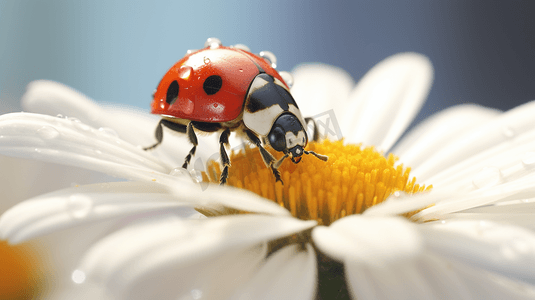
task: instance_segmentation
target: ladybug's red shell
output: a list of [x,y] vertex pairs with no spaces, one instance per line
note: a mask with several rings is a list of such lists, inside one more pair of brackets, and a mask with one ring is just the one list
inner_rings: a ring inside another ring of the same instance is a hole
[[[262,71],[280,80],[286,85],[276,70],[271,67],[269,63],[260,57],[240,49],[220,46],[214,49],[206,48],[185,56],[172,67],[165,75],[157,87],[152,104],[152,113],[167,116],[201,122],[226,122],[234,120],[239,117],[242,112],[246,96],[252,80]],[[206,82],[207,78],[214,75],[211,79],[216,78],[216,88],[207,90],[205,85],[212,81]]]

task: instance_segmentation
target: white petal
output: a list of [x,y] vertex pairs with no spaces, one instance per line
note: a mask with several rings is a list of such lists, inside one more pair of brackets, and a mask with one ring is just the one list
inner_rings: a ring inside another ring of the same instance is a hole
[[106,133],[95,129],[83,123],[65,119],[42,115],[25,113],[14,113],[0,116],[0,153],[11,156],[37,159],[50,162],[80,167],[130,179],[151,179],[150,172],[154,171],[167,173],[170,169],[153,156],[146,152],[126,142]]
[[470,191],[487,188],[517,180],[527,176],[532,176],[535,172],[535,151],[535,128],[524,133],[518,135],[515,139],[489,146],[488,148],[431,177],[427,181],[441,187],[459,191]]
[[0,166],[4,171],[0,173],[0,189],[2,192],[2,199],[0,202],[0,214],[9,208],[25,199],[78,184],[89,184],[98,182],[113,181],[116,179],[97,172],[86,170],[80,168],[72,167],[26,159],[17,158],[0,155]]
[[[226,257],[230,263],[238,263],[240,255],[250,252],[253,256],[250,260],[259,262],[258,258],[263,258],[265,253],[257,249],[257,245],[270,240],[275,239],[311,228],[316,222],[305,222],[291,218],[243,215],[244,216],[221,217],[186,221],[170,220],[140,225],[120,231],[107,237],[93,247],[86,255],[79,269],[85,272],[90,280],[95,280],[106,285],[116,296],[129,298],[135,296],[130,292],[145,289],[144,293],[158,295],[158,290],[164,289],[172,294],[186,296],[193,290],[198,290],[208,298],[220,289],[222,283],[229,283],[224,274],[213,273],[212,264],[220,264],[215,268],[222,271],[229,265],[224,263]],[[162,279],[162,275],[174,276],[158,285],[153,284]],[[233,284],[241,284],[247,280],[238,277]],[[247,263],[240,267],[255,266],[255,263]],[[228,287],[230,292],[236,285]]]
[[415,170],[432,155],[439,150],[453,138],[462,134],[468,130],[489,120],[499,114],[499,111],[475,105],[467,104],[452,107],[444,110],[436,114],[425,120],[407,134],[391,151],[401,159],[401,162]]
[[449,197],[449,194],[445,193],[440,193],[435,190],[435,191],[410,195],[403,193],[395,193],[384,201],[367,209],[363,214],[367,216],[394,216],[415,211],[440,202]]
[[76,187],[47,194],[25,201],[8,210],[0,219],[0,239],[8,239],[10,243],[18,243],[43,235],[73,227],[88,226],[111,219],[119,220],[129,216],[160,211],[172,212],[186,216],[196,213],[183,202],[181,203],[160,185],[152,183],[124,182],[115,182]]
[[[440,190],[431,192],[430,195],[436,195],[438,200],[434,206],[425,209],[413,216],[414,220],[426,221],[424,220],[442,219],[450,213],[461,211],[481,206],[505,201],[526,199],[535,196],[535,186],[532,184],[535,179],[535,174],[530,174],[521,178],[505,183],[481,189],[468,193],[459,193],[453,194],[450,192],[444,192]],[[446,198],[440,194],[446,195]]]
[[504,144],[510,143],[514,144],[521,135],[526,134],[535,127],[535,118],[532,117],[535,113],[535,101],[517,107],[507,112],[502,114],[488,122],[471,130],[460,136],[451,140],[432,156],[413,173],[418,179],[426,181],[432,176],[443,170],[449,172],[447,169],[451,167],[460,168],[455,165],[464,161],[464,160],[482,152],[494,146],[500,146]]
[[[222,186],[215,184],[208,184],[202,183],[195,186],[197,188],[191,188],[185,183],[177,184],[170,181],[165,183],[168,188],[172,189],[174,194],[178,200],[194,203],[196,208],[201,208],[208,211],[212,211],[215,215],[224,214],[230,214],[226,210],[229,208],[236,210],[250,212],[283,216],[291,216],[290,212],[276,203],[249,191],[232,187]],[[158,181],[164,182],[164,179]]]
[[316,265],[316,255],[311,245],[307,245],[306,250],[301,250],[299,246],[295,245],[291,245],[283,248],[268,257],[267,261],[261,266],[259,270],[231,299],[313,299],[316,291],[317,270]]
[[[454,274],[465,287],[469,294],[468,299],[509,299],[513,300],[528,299],[535,299],[535,286],[492,273],[478,268],[474,268],[468,265],[459,263],[453,261],[445,260],[444,266],[450,273]],[[461,299],[458,297],[452,296],[454,297],[445,297],[445,299]]]
[[357,85],[350,98],[342,124],[342,128],[347,141],[351,143],[362,143],[366,145],[374,145],[381,151],[388,151],[405,130],[420,109],[426,98],[432,82],[433,74],[433,68],[427,57],[414,53],[401,53],[390,57],[382,61],[369,71]]
[[377,267],[385,266],[405,259],[409,259],[419,254],[422,247],[422,243],[418,233],[413,224],[400,217],[380,218],[382,217],[366,217],[353,215],[336,221],[328,227],[320,226],[313,229],[312,233],[312,237],[318,249],[334,259],[345,262],[351,260],[366,265]]
[[[22,100],[24,109],[33,112],[55,116],[58,114],[79,119],[83,123],[95,128],[101,128],[106,129],[132,145],[146,147],[155,143],[154,132],[160,117],[151,115],[132,107],[118,106],[102,107],[85,95],[67,86],[53,81],[40,80],[30,83]],[[165,162],[174,167],[181,166],[188,152],[191,147],[185,135],[176,135],[164,127],[164,142],[151,152]],[[208,139],[199,138],[199,145],[196,157],[201,157],[206,161],[209,156],[218,152],[217,140],[213,137]],[[147,96],[147,109],[151,100]]]
[[418,227],[424,234],[426,246],[435,252],[447,257],[469,265],[501,274],[510,278],[515,278],[533,284],[535,283],[535,241],[535,235],[531,231],[518,227],[507,225],[502,225],[488,221],[449,220],[420,226]]
[[[319,122],[325,122],[325,114],[333,109],[333,116],[329,116],[331,124],[324,124],[333,126],[334,122],[340,123],[345,112],[348,96],[355,84],[350,75],[342,69],[333,66],[322,64],[305,64],[299,66],[292,71],[295,83],[291,90],[293,96],[298,104],[303,117],[312,117]],[[330,138],[338,138],[335,136],[330,136]],[[324,132],[321,127],[320,132]]]
[[348,284],[352,295],[357,299],[439,299],[433,292],[432,288],[427,284],[425,275],[418,269],[414,258],[408,261],[393,262],[382,267],[366,265],[356,261],[349,261],[345,263],[345,267]]

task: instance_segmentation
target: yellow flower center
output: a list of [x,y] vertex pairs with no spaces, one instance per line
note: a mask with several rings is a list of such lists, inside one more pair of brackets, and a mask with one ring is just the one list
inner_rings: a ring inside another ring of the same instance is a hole
[[[271,170],[265,166],[258,149],[246,147],[245,152],[241,151],[231,153],[230,157],[232,165],[229,169],[228,185],[249,190],[275,202],[289,210],[295,217],[305,220],[316,220],[321,224],[327,225],[342,217],[353,214],[360,214],[368,208],[381,202],[396,191],[403,191],[409,194],[431,189],[431,185],[427,187],[416,183],[416,178],[410,178],[410,168],[404,168],[402,164],[396,165],[397,157],[390,153],[387,158],[372,147],[363,147],[359,145],[344,145],[343,141],[333,141],[326,140],[318,143],[310,143],[306,149],[330,157],[327,162],[322,161],[311,155],[303,155],[301,162],[297,164],[292,163],[289,158],[279,167],[284,183],[276,182]],[[221,171],[219,163],[211,161],[208,166],[207,174],[204,174],[205,179],[218,184]],[[277,158],[282,155],[271,149],[267,149]]]
[[41,288],[40,282],[38,274],[39,264],[36,259],[37,253],[28,247],[23,245],[11,246],[4,241],[0,241],[0,299],[33,299]]

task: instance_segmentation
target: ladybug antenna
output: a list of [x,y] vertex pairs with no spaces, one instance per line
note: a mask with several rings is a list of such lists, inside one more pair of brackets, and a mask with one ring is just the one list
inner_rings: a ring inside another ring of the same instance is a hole
[[323,155],[319,154],[316,153],[312,151],[308,151],[304,150],[304,153],[307,154],[311,154],[318,158],[319,159],[323,161],[327,161],[328,160],[328,156]]

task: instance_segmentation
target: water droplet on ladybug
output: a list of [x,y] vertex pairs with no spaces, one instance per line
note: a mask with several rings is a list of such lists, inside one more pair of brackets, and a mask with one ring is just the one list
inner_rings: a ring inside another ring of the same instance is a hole
[[189,79],[190,76],[193,75],[193,71],[192,67],[183,65],[184,66],[181,66],[178,72],[178,76],[181,78],[186,80]]
[[178,101],[178,108],[184,113],[189,115],[190,114],[194,111],[194,107],[195,105],[193,101],[187,98],[180,98]]
[[276,68],[277,66],[277,59],[275,55],[272,52],[268,51],[261,51],[259,54],[259,56],[265,59],[270,64],[272,68]]
[[187,50],[186,55],[188,55],[194,52],[198,51],[198,49],[189,49],[191,50]]
[[217,38],[212,37],[207,39],[204,45],[205,49],[206,47],[210,47],[211,49],[220,48],[218,47],[222,46],[222,42]]
[[239,69],[239,72],[243,72],[243,69]]
[[203,60],[205,64],[209,64],[211,62],[209,58],[208,57],[204,57],[204,60]]

